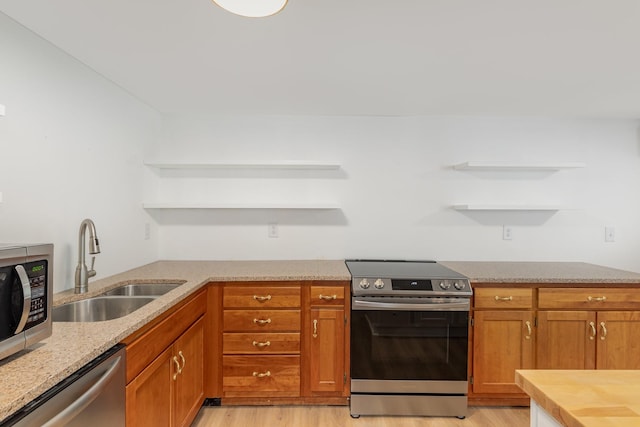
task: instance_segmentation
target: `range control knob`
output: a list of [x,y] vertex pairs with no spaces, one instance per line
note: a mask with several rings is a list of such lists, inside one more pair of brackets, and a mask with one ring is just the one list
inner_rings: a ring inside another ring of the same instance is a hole
[[369,283],[368,279],[364,278],[362,278],[359,284],[360,288],[364,289],[368,289],[370,287],[370,283]]
[[458,290],[462,290],[466,288],[466,284],[464,280],[458,280],[454,283],[454,287]]
[[451,285],[450,281],[444,280],[442,281],[440,281],[439,285],[441,289],[446,290],[448,290],[451,286]]
[[383,280],[379,278],[374,283],[375,288],[378,289],[382,289],[385,285]]

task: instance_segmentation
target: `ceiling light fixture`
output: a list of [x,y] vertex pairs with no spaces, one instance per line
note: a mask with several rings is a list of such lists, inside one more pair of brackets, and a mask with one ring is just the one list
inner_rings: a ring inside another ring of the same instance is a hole
[[212,0],[220,7],[230,12],[241,16],[250,17],[266,17],[276,14],[284,8],[288,0]]

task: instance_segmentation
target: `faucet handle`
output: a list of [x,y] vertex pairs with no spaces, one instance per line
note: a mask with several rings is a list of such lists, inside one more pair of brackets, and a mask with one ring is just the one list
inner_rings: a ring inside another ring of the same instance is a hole
[[96,275],[96,271],[94,269],[95,260],[95,256],[92,256],[91,265],[90,269],[87,274],[89,278],[90,277],[94,277]]

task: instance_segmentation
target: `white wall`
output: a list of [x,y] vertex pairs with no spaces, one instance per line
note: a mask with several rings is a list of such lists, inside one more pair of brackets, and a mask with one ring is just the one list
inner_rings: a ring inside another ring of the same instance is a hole
[[[195,162],[272,162],[298,160],[341,163],[340,171],[284,171],[228,170],[189,172],[159,172],[148,168],[146,175],[146,200],[230,202],[272,201],[336,201],[342,209],[335,211],[210,210],[206,211],[158,211],[152,213],[160,225],[160,257],[168,259],[282,259],[368,257],[464,260],[583,261],[640,271],[640,192],[636,189],[640,178],[639,121],[629,120],[586,120],[521,118],[409,117],[232,117],[166,116],[162,142],[155,147],[150,159]],[[451,165],[472,160],[586,162],[587,168],[554,172],[469,172],[452,170]],[[457,203],[486,203],[559,204],[571,208],[553,213],[519,212],[458,212],[449,207]],[[604,229],[608,224],[616,228],[616,242],[604,242]],[[268,238],[267,223],[279,223],[279,238]],[[513,241],[502,240],[502,225],[513,226]]]
[[88,217],[95,221],[102,251],[96,258],[97,279],[157,259],[157,243],[154,239],[144,240],[144,223],[153,221],[140,206],[143,183],[143,153],[157,137],[161,124],[160,115],[93,71],[0,13],[0,104],[6,105],[6,117],[0,117],[0,191],[4,196],[0,207],[0,242],[53,242],[55,246],[55,292],[72,287],[77,255],[78,227],[83,218]]

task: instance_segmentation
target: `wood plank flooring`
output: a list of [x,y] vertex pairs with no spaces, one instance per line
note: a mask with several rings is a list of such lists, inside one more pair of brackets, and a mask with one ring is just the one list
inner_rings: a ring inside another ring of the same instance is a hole
[[202,408],[191,427],[345,427],[525,427],[529,427],[529,407],[470,407],[466,418],[462,420],[452,417],[395,417],[363,416],[358,419],[351,419],[348,406],[224,406],[220,407],[206,407]]

